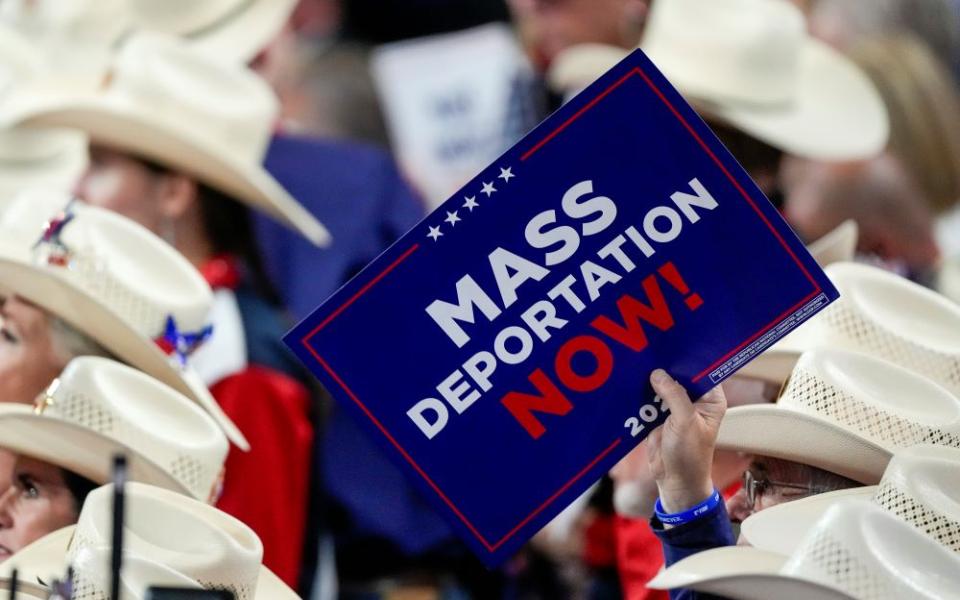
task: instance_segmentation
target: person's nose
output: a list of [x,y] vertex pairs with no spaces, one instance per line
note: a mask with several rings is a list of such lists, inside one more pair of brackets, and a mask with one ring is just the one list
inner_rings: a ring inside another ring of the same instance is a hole
[[726,506],[731,521],[738,523],[743,521],[754,512],[753,507],[749,501],[745,490],[741,489],[727,501]]
[[17,488],[11,485],[0,497],[0,529],[10,529],[13,525],[13,509],[17,495]]

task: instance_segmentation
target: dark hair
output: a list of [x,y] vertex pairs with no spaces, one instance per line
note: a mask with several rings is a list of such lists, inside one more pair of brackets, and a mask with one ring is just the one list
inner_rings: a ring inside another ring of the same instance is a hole
[[246,206],[220,191],[197,181],[198,195],[205,229],[216,254],[230,254],[239,258],[256,292],[262,297],[275,306],[280,306],[280,298],[268,275],[264,265],[253,227],[250,211]]
[[101,486],[93,481],[66,469],[61,469],[65,485],[70,492],[74,500],[77,513],[79,513],[89,493]]
[[775,173],[779,169],[779,165],[783,155],[782,151],[739,130],[729,125],[712,120],[708,120],[709,126],[731,153],[747,172],[752,174],[758,171]]
[[[225,193],[194,179],[205,231],[216,254],[229,254],[238,257],[254,289],[260,296],[275,306],[281,305],[280,298],[265,269],[255,235],[249,209],[244,205]],[[156,175],[166,175],[175,171],[163,165],[142,157],[135,157],[150,171]]]

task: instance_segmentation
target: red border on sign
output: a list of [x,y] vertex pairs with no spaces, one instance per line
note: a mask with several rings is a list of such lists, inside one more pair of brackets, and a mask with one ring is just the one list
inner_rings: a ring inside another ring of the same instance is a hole
[[[350,388],[309,343],[310,339],[416,251],[420,244],[414,244],[385,269],[365,285],[304,337],[301,342],[319,364],[359,407],[444,502],[477,538],[490,553],[494,552],[615,449],[622,442],[619,437],[536,509],[499,540],[491,544],[417,463]],[[813,292],[694,377],[692,381],[697,382],[740,350],[768,331],[782,319],[796,311],[822,291],[817,282],[780,234],[746,191],[682,115],[640,67],[636,67],[592,100],[521,156],[521,161],[527,160],[579,118],[617,88],[635,76],[640,76],[659,98],[664,103],[726,176],[773,234],[815,288]]]

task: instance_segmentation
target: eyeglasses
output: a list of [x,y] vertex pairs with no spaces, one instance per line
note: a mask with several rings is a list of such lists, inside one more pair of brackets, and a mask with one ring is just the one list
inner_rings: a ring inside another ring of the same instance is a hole
[[772,488],[783,488],[803,491],[810,495],[825,493],[831,490],[799,484],[773,481],[755,476],[749,469],[743,473],[743,487],[751,510],[755,510],[757,501],[763,494]]

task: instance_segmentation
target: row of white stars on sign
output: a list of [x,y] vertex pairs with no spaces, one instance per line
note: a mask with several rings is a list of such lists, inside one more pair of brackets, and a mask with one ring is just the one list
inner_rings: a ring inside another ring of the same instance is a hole
[[[452,228],[459,222],[463,220],[460,216],[460,211],[465,209],[472,213],[474,209],[480,206],[476,195],[464,197],[465,201],[461,208],[453,211],[446,211],[446,218],[442,221],[448,224]],[[497,179],[501,179],[506,183],[516,176],[512,172],[512,167],[500,168],[500,174],[497,178],[490,182],[483,182],[482,187],[478,195],[483,193],[488,200],[492,195],[498,191],[494,185]],[[428,226],[428,230],[427,236],[436,242],[445,234],[441,231],[442,225],[434,226]]]

